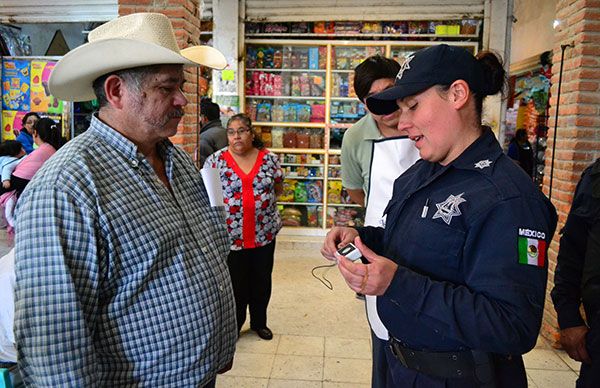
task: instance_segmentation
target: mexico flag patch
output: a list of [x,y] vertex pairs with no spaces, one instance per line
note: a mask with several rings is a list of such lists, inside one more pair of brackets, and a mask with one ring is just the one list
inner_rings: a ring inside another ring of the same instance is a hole
[[533,265],[539,267],[544,267],[545,263],[546,246],[545,233],[529,229],[519,228],[518,246],[519,260],[519,264]]

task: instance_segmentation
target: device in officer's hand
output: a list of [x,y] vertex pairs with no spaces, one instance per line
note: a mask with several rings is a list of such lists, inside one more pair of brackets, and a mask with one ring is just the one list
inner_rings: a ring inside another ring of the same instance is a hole
[[349,260],[353,261],[354,262],[360,262],[361,256],[362,258],[362,254],[359,250],[353,243],[350,243],[337,250],[337,253],[342,256],[344,256]]

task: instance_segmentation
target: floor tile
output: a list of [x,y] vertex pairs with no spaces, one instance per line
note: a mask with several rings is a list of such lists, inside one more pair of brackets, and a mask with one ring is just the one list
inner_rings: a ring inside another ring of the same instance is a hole
[[292,380],[271,379],[269,381],[268,388],[322,388],[322,381]]
[[227,376],[233,376],[252,377],[267,378],[270,376],[275,356],[274,354],[266,354],[246,353],[236,352],[234,359],[233,368],[224,375]]
[[245,331],[242,329],[240,337],[237,342],[236,347],[236,353],[248,353],[271,354],[275,354],[281,337],[280,335],[274,334],[273,339],[269,341],[264,340],[258,337],[254,332],[250,331]]
[[371,384],[363,384],[351,383],[343,382],[345,383],[333,382],[323,382],[323,388],[371,388]]
[[366,359],[371,360],[372,354],[371,350],[370,339],[355,339],[331,337],[325,337],[325,357],[351,358]]
[[532,369],[527,371],[528,375],[538,388],[562,388],[575,387],[575,382],[578,376],[572,371],[566,371],[546,370]]
[[267,388],[269,379],[263,378],[265,379],[258,378],[246,377],[234,376],[222,375],[218,375],[216,382],[216,388]]
[[579,375],[579,373],[581,366],[581,362],[576,361],[569,357],[567,353],[566,352],[561,350],[557,350],[556,353],[571,369]]
[[324,337],[303,336],[287,335],[282,335],[277,350],[277,354],[313,356],[323,356],[324,352]]
[[371,360],[327,357],[325,360],[325,364],[323,376],[323,382],[345,382],[349,383],[370,384],[371,374]]
[[292,380],[312,380],[321,381],[323,377],[323,356],[300,356],[277,354],[275,357],[272,370],[271,377],[275,379]]
[[534,349],[523,356],[524,362],[527,369],[559,370],[565,370],[569,371],[571,370],[567,364],[558,356],[554,350],[546,349]]

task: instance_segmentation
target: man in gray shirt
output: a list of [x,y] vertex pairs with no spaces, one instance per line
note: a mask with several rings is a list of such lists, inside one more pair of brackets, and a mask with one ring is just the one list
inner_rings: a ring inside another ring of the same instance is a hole
[[203,166],[206,159],[209,155],[228,145],[226,130],[222,125],[220,118],[220,110],[219,105],[207,99],[202,99],[200,104],[201,126],[199,151],[200,159],[200,166]]

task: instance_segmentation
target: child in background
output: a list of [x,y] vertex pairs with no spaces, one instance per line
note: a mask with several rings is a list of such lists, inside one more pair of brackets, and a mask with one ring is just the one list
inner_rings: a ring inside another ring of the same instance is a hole
[[8,140],[0,144],[0,175],[2,183],[2,187],[6,190],[10,188],[10,179],[11,175],[22,158],[25,154],[25,150],[20,142],[15,140]]

